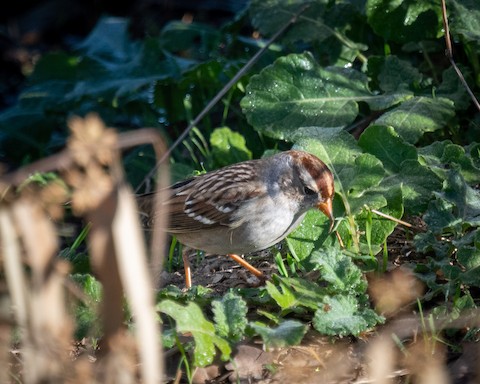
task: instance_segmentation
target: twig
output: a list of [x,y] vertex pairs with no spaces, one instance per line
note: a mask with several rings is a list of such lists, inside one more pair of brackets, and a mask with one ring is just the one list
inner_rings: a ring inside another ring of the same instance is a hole
[[446,5],[445,0],[442,0],[442,12],[445,35],[446,49],[445,53],[461,82],[467,91],[476,107],[480,112],[480,104],[476,98],[473,92],[468,85],[463,75],[453,59],[453,53],[450,35],[446,9]]
[[375,209],[370,209],[370,211],[380,216],[395,222],[399,224],[403,225],[409,228],[422,229],[411,224],[400,219],[398,219],[392,216],[381,212]]

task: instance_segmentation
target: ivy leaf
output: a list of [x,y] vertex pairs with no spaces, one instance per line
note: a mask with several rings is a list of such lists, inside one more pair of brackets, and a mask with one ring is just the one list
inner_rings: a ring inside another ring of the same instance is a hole
[[297,345],[300,343],[307,330],[307,327],[299,321],[291,320],[283,321],[277,328],[271,328],[259,323],[251,323],[250,325],[255,332],[261,336],[266,348],[279,348],[288,346]]
[[325,297],[323,306],[316,311],[313,320],[313,327],[322,334],[334,336],[334,335],[341,336],[352,335],[357,336],[362,332],[367,330],[379,322],[383,322],[383,318],[375,313],[374,311],[361,305],[355,297],[344,295],[338,295],[331,297]]
[[232,131],[229,127],[223,127],[221,128],[216,128],[212,133],[210,137],[210,142],[212,149],[212,156],[214,157],[215,161],[220,167],[239,162],[251,159],[252,155],[251,151],[247,148],[245,138],[240,133]]
[[[241,102],[242,109],[250,124],[259,131],[274,138],[290,140],[299,137],[298,128],[319,127],[336,132],[339,128],[351,123],[358,116],[358,102],[365,101],[374,109],[385,109],[408,97],[405,93],[385,95],[373,95],[368,88],[368,78],[362,73],[350,68],[329,67],[325,68],[320,67],[309,52],[302,54],[293,54],[277,59],[274,64],[263,69],[260,74],[251,78],[246,90],[246,95]],[[301,132],[302,137],[307,133]]]
[[194,365],[202,367],[211,364],[215,356],[215,346],[221,351],[223,361],[229,358],[231,351],[229,344],[222,338],[215,334],[215,328],[213,324],[205,318],[200,308],[197,304],[190,302],[185,307],[170,300],[161,301],[157,306],[157,310],[170,316],[176,321],[176,328],[177,332],[182,334],[191,333],[195,341],[194,358]]
[[414,97],[404,102],[397,107],[387,112],[377,119],[376,123],[382,125],[392,126],[399,135],[408,142],[414,144],[427,132],[433,132],[445,126],[446,122],[454,116],[454,105],[452,101],[444,98]]
[[247,323],[246,315],[248,311],[246,303],[240,296],[231,291],[230,291],[219,300],[214,300],[212,303],[212,308],[216,325],[216,329],[219,335],[233,342],[237,342],[242,339]]

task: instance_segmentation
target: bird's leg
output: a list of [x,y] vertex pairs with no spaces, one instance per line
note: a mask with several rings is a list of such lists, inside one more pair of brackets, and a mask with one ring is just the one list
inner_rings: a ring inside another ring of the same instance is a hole
[[183,261],[184,265],[185,281],[185,285],[188,290],[192,287],[192,281],[190,263],[188,257],[188,252],[189,248],[187,247],[183,247],[182,254]]
[[239,256],[235,254],[229,254],[227,255],[243,267],[250,271],[250,272],[256,276],[261,279],[265,279],[264,275],[261,271],[254,267],[242,258]]

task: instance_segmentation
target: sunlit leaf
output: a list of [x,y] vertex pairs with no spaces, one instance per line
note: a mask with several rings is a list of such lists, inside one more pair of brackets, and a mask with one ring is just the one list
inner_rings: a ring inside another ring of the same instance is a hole
[[176,321],[176,329],[178,333],[184,334],[191,333],[195,341],[194,358],[194,364],[197,366],[204,366],[211,364],[216,354],[215,346],[221,351],[223,359],[227,359],[231,353],[231,349],[228,343],[222,338],[216,335],[214,324],[207,320],[198,305],[190,301],[187,306],[183,306],[170,300],[161,301],[157,306],[157,310],[170,316]]

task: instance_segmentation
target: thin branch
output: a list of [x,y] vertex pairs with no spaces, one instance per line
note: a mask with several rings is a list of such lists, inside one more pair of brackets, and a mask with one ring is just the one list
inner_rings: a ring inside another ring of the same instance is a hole
[[400,219],[398,219],[392,216],[381,212],[375,209],[370,209],[371,211],[372,212],[382,217],[395,222],[402,225],[407,227],[410,228],[421,229],[407,222]]
[[445,0],[442,0],[442,13],[444,26],[446,46],[446,50],[445,53],[461,82],[467,91],[477,109],[480,111],[480,104],[476,98],[473,92],[468,85],[463,75],[453,59],[453,53],[451,41],[447,16],[446,5]]

